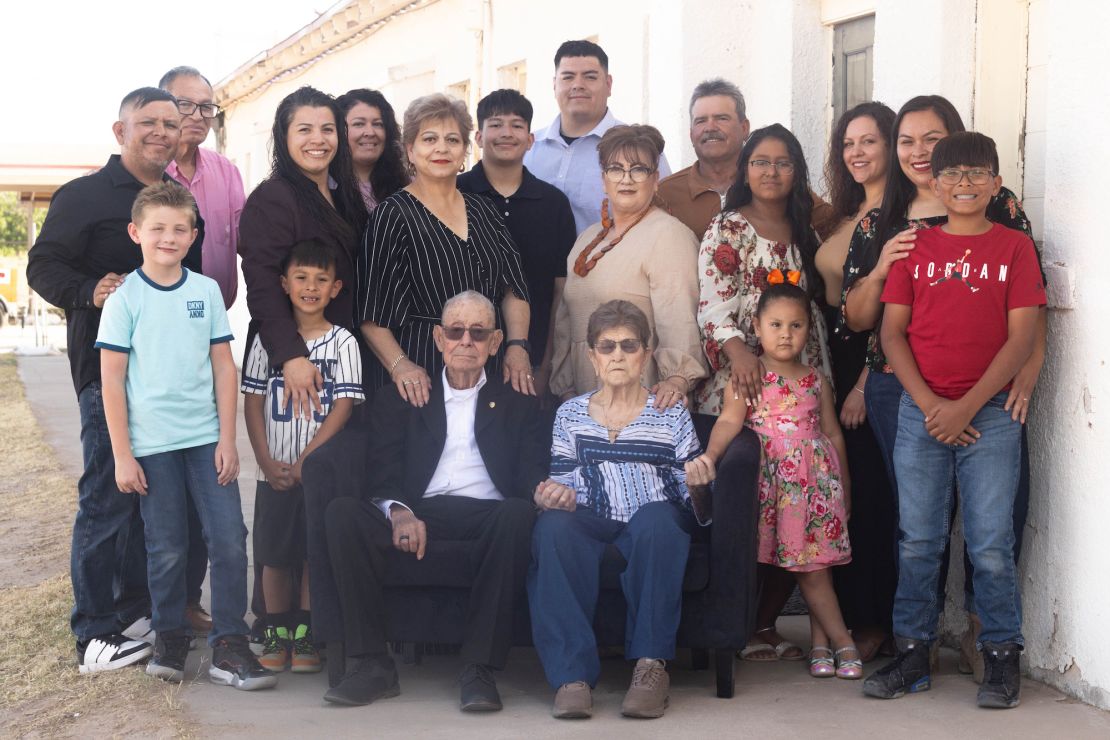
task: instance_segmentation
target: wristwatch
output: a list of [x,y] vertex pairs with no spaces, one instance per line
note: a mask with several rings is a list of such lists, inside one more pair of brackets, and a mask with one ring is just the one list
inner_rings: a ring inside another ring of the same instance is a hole
[[526,339],[513,339],[506,342],[506,348],[514,346],[520,346],[530,357],[531,351],[531,347],[529,341]]

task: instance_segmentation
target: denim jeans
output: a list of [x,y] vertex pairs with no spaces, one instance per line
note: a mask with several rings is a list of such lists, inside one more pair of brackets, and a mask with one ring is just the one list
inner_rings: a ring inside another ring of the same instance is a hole
[[924,415],[906,392],[901,398],[894,458],[900,489],[899,579],[894,608],[894,631],[900,636],[924,640],[935,640],[941,603],[937,589],[948,535],[954,492],[958,481],[966,547],[974,568],[974,607],[983,623],[981,642],[1023,643],[1019,586],[1013,554],[1015,541],[1013,517],[1021,464],[1021,426],[1003,408],[1007,393],[996,394],[975,416],[971,423],[982,435],[975,443],[964,447],[939,443],[925,430]]
[[895,374],[870,371],[865,384],[865,404],[868,420],[884,460],[892,491],[897,501],[897,484],[894,467],[894,450],[898,428],[899,403],[903,392],[903,387]]
[[71,579],[74,596],[74,606],[71,616],[71,627],[78,640],[86,640],[115,632],[149,613],[150,604],[146,581],[146,562],[142,523],[137,495],[119,493],[115,480],[113,455],[106,423],[100,382],[92,382],[79,393],[79,403],[84,470],[78,482],[78,511],[75,519],[71,548]]
[[689,550],[690,536],[697,524],[691,512],[669,501],[656,501],[641,506],[627,523],[602,518],[587,509],[545,511],[538,515],[532,537],[532,561],[527,583],[534,644],[551,687],[558,688],[568,682],[583,681],[595,687],[601,671],[593,625],[600,584],[600,566],[607,544],[614,543],[628,563],[619,580],[627,603],[625,658],[631,660],[646,657],[668,660],[674,657],[682,603],[682,586]]
[[215,443],[145,456],[138,459],[147,479],[148,494],[140,498],[146,536],[148,579],[153,606],[152,623],[156,632],[188,628],[184,614],[186,605],[186,569],[189,543],[187,497],[194,503],[208,550],[211,568],[211,595],[213,628],[209,636],[209,645],[225,635],[247,635],[248,629],[243,617],[246,610],[247,585],[246,527],[243,520],[238,486],[236,480],[222,487],[218,482],[214,463]]

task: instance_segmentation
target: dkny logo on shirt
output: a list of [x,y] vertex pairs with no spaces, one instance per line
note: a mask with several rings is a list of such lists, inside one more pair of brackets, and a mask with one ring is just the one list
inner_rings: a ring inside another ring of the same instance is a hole
[[204,301],[187,301],[187,310],[190,318],[204,318]]

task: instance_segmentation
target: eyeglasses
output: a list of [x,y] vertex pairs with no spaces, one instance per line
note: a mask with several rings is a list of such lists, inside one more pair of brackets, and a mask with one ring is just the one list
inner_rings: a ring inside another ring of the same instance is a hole
[[637,339],[626,339],[618,341],[608,340],[599,340],[594,344],[593,349],[600,354],[607,355],[613,353],[618,345],[624,354],[635,354],[641,349],[642,343]]
[[178,99],[177,104],[177,108],[180,114],[184,116],[189,116],[199,109],[202,118],[209,119],[215,118],[221,111],[221,107],[213,103],[208,103],[200,104],[184,99]]
[[443,326],[442,328],[445,335],[450,341],[460,341],[463,337],[464,333],[469,333],[471,338],[475,342],[484,342],[497,329],[482,327]]
[[974,185],[983,185],[988,183],[996,175],[992,171],[983,169],[976,169],[964,170],[953,168],[947,168],[938,173],[937,178],[942,184],[949,185],[957,185],[963,180],[965,175],[970,183]]
[[781,160],[773,162],[769,160],[761,159],[749,160],[749,166],[753,169],[761,171],[767,171],[773,169],[785,174],[793,173],[796,164],[789,160]]
[[618,165],[611,165],[604,168],[603,173],[605,177],[610,183],[617,184],[623,180],[626,174],[633,183],[642,183],[652,175],[656,170],[642,165],[636,165],[626,169]]

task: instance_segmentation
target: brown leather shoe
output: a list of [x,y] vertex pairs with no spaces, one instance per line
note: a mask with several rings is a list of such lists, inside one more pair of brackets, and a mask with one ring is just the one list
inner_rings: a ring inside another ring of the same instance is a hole
[[559,688],[556,694],[552,711],[553,717],[560,719],[586,719],[592,717],[592,692],[590,687],[584,680],[565,684]]
[[210,615],[198,604],[191,604],[186,606],[185,615],[188,625],[195,634],[200,635],[209,633],[213,627]]
[[663,716],[669,700],[669,677],[662,661],[648,658],[642,658],[637,661],[630,686],[623,701],[621,711],[624,716],[635,718],[657,718]]

